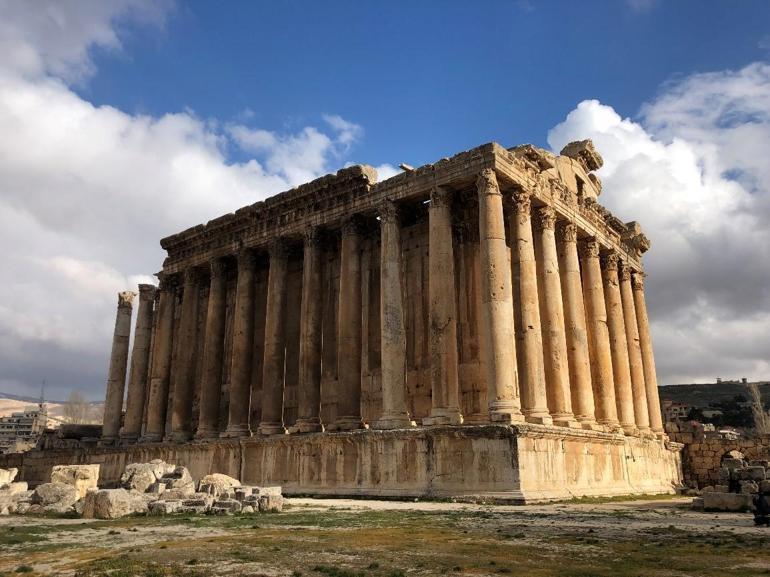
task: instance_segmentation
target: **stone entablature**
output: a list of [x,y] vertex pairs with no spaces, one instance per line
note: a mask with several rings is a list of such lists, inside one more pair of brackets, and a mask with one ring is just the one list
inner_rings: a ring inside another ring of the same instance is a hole
[[159,287],[142,286],[128,389],[128,409],[121,429],[133,293],[120,294],[108,387],[103,440],[105,444],[264,436],[362,429],[410,429],[416,426],[525,423],[643,438],[664,438],[645,300],[641,255],[650,245],[637,223],[624,224],[597,203],[602,184],[592,172],[602,161],[589,140],[570,144],[560,156],[529,145],[507,149],[491,143],[377,183],[372,167],[353,166],[160,241],[168,252]]
[[435,188],[445,187],[460,192],[471,191],[481,170],[488,168],[495,169],[503,195],[521,189],[531,194],[536,204],[552,206],[558,217],[576,223],[581,236],[595,236],[604,248],[616,251],[636,269],[641,270],[640,256],[650,246],[636,222],[625,224],[595,201],[602,190],[596,176],[585,171],[581,162],[566,156],[557,156],[530,145],[507,149],[496,143],[489,143],[446,159],[398,175],[378,183],[375,169],[365,165],[352,166],[212,220],[161,240],[161,246],[169,252],[162,272],[172,275],[192,266],[204,266],[211,258],[232,255],[241,247],[266,248],[271,239],[278,237],[299,239],[306,228],[321,225],[332,229],[339,228],[348,214],[376,214],[378,202],[383,198],[399,201],[427,199]]

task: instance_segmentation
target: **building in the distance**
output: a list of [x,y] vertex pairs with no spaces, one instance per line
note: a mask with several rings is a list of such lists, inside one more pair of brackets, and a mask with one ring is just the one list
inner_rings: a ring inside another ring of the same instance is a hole
[[48,424],[48,411],[45,403],[41,403],[35,408],[13,413],[9,416],[0,417],[0,453],[14,453],[26,451],[34,447]]

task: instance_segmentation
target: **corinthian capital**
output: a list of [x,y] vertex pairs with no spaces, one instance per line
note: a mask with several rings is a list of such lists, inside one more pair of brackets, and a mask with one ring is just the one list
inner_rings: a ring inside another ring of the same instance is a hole
[[556,221],[556,213],[554,209],[548,205],[544,207],[540,208],[537,212],[539,228],[543,230],[554,230]]
[[619,263],[619,279],[624,282],[630,280],[631,274],[631,270],[627,262],[621,260]]
[[363,225],[361,219],[356,215],[354,215],[349,218],[342,224],[341,233],[343,237],[348,236],[357,236],[362,234],[363,230]]
[[618,264],[619,258],[617,252],[612,251],[605,253],[602,257],[602,268],[609,272],[617,272],[618,268]]
[[430,195],[430,205],[429,209],[434,208],[447,208],[451,206],[452,198],[452,194],[450,190],[445,187],[437,186],[432,189]]
[[531,196],[527,191],[519,190],[513,193],[512,198],[513,204],[516,214],[525,216],[529,218],[531,207]]
[[644,291],[644,273],[635,270],[632,274],[632,286],[634,290],[639,290]]
[[224,258],[215,258],[210,261],[210,269],[211,279],[219,279],[225,276],[226,268],[226,264]]
[[138,286],[139,292],[140,300],[149,301],[154,300],[157,289],[155,285],[149,284],[141,284]]
[[378,206],[378,211],[381,223],[383,224],[399,223],[400,217],[400,213],[398,205],[393,200],[386,200]]
[[499,188],[495,172],[493,169],[488,168],[481,170],[476,182],[477,190],[479,194],[500,194]]
[[197,284],[199,277],[199,271],[194,267],[189,267],[184,270],[184,286],[193,286]]
[[135,292],[129,291],[123,291],[118,293],[118,308],[131,308],[133,300],[137,295]]
[[563,242],[569,242],[573,243],[577,241],[577,228],[575,224],[568,222],[559,227],[559,235]]
[[255,252],[251,249],[247,248],[242,248],[239,252],[237,256],[237,263],[239,271],[244,270],[253,271],[256,267],[256,256]]
[[598,258],[599,256],[600,249],[598,240],[594,237],[588,237],[581,243],[580,248],[580,253],[582,258]]
[[280,238],[275,238],[269,245],[269,256],[271,261],[284,260],[288,259],[288,250],[287,245],[284,239]]

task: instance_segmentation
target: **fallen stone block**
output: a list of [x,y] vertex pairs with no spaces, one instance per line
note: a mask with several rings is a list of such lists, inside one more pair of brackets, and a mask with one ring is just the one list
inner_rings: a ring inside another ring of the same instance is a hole
[[27,482],[20,481],[9,483],[3,490],[10,496],[23,494],[29,491]]
[[139,491],[143,493],[147,491],[153,484],[166,475],[173,474],[177,466],[166,463],[161,460],[154,460],[148,463],[133,463],[128,465],[121,477],[121,486],[126,489]]
[[179,509],[179,513],[186,514],[204,514],[210,511],[210,507],[192,506],[183,506]]
[[740,487],[741,493],[748,494],[752,494],[757,493],[759,489],[758,484],[754,481],[740,481]]
[[240,512],[242,508],[242,504],[238,501],[234,499],[228,499],[224,500],[218,500],[213,503],[212,508],[223,508],[227,509],[232,512]]
[[33,504],[40,505],[44,507],[55,504],[64,508],[73,506],[80,498],[77,490],[73,485],[57,482],[41,484],[34,491],[31,499]]
[[149,504],[148,509],[148,514],[153,515],[162,515],[171,514],[179,512],[182,507],[182,502],[178,500],[158,500]]
[[704,499],[701,497],[697,497],[693,499],[691,506],[692,509],[695,510],[703,511],[704,509]]
[[705,511],[746,511],[752,506],[752,496],[749,494],[723,493],[711,492],[713,493],[707,493],[702,496]]
[[759,482],[758,487],[759,485],[759,492],[763,493],[768,492],[770,492],[770,480],[764,480]]
[[282,496],[282,486],[266,486],[264,487],[258,487],[258,496]]
[[124,489],[121,488],[117,489],[105,489],[89,492],[84,499],[83,514],[83,518],[114,519],[135,513],[146,512],[148,509],[148,503],[137,495],[132,494]]
[[250,505],[245,505],[244,507],[243,505],[241,512],[244,514],[253,514],[255,511],[254,507]]
[[166,491],[166,485],[163,481],[159,481],[154,483],[148,488],[147,492],[153,494],[161,495]]
[[720,492],[725,493],[729,492],[729,487],[730,486],[726,485],[719,484],[714,486],[714,491],[716,492]]
[[700,491],[703,493],[711,492],[715,491],[715,487],[713,486],[706,486]]
[[9,484],[14,481],[18,473],[18,469],[14,468],[4,469],[0,468],[0,486]]
[[208,493],[218,497],[224,494],[232,491],[234,497],[234,489],[241,487],[240,481],[230,476],[218,473],[214,473],[203,477],[200,481],[198,491]]
[[179,465],[172,473],[163,476],[161,480],[166,486],[166,490],[175,490],[178,492],[188,495],[195,493],[195,483],[187,468]]
[[258,503],[258,508],[260,512],[277,512],[282,511],[283,505],[283,497],[280,495],[273,495],[269,494],[267,495],[260,495]]
[[85,497],[88,489],[97,487],[98,483],[100,467],[97,463],[92,465],[61,465],[53,467],[51,475],[51,482],[68,484],[73,486],[77,490],[79,499]]
[[770,461],[766,460],[750,460],[748,464],[750,465],[748,466],[760,466],[766,469],[770,468]]
[[758,466],[749,466],[741,471],[744,479],[747,480],[758,481],[765,480],[766,476],[766,471],[764,467]]
[[721,463],[722,467],[726,468],[730,470],[736,469],[740,469],[746,467],[746,461],[742,459],[727,458],[723,459]]

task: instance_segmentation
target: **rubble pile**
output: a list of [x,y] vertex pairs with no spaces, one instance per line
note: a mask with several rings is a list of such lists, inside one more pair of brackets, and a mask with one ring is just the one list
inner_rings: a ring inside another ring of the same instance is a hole
[[173,465],[160,460],[155,460],[148,463],[135,463],[127,466],[120,480],[120,488],[98,488],[99,465],[71,465],[54,467],[50,482],[39,485],[30,491],[26,482],[14,482],[19,472],[15,469],[0,469],[0,515],[50,513],[79,515],[85,518],[114,519],[132,514],[160,515],[177,513],[226,515],[236,513],[248,514],[263,512],[281,511],[284,505],[280,486],[263,487],[245,486],[237,479],[218,473],[205,476],[196,484],[186,467]]
[[722,465],[719,472],[719,484],[707,486],[702,489],[700,497],[696,497],[693,501],[692,507],[697,510],[716,511],[746,511],[751,509],[755,496],[761,493],[770,492],[770,461],[760,460],[747,461],[743,459],[733,458],[722,459]]

